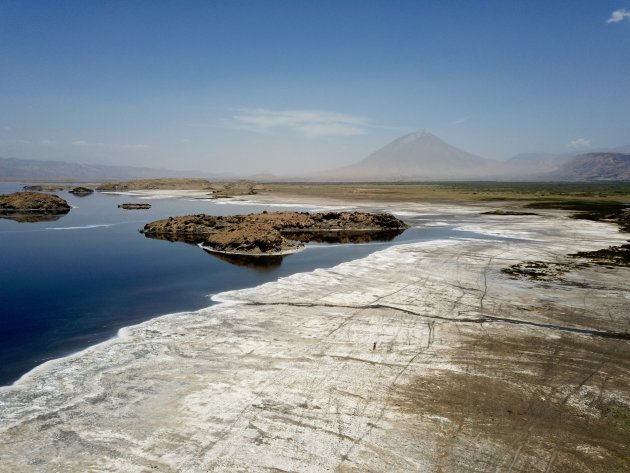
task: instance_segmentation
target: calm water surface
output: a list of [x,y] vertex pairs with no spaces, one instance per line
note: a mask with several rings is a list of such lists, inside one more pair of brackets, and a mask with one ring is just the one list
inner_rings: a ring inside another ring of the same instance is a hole
[[[222,291],[254,286],[292,274],[334,265],[365,256],[393,243],[376,243],[356,245],[310,245],[303,251],[284,258],[279,266],[255,268],[230,264],[191,245],[149,239],[137,232],[146,222],[170,216],[200,213],[223,215],[279,209],[271,207],[223,204],[211,201],[183,199],[140,199],[128,196],[96,194],[85,197],[76,197],[64,191],[58,193],[74,207],[67,215],[50,222],[22,223],[0,218],[0,301],[0,385],[9,384],[37,365],[47,360],[69,354],[114,336],[121,327],[135,324],[163,314],[200,309],[212,304],[209,297]],[[392,242],[427,240],[448,237],[454,233],[448,226],[408,230]],[[151,210],[137,211],[117,209],[119,203],[139,201],[152,203]],[[22,189],[22,184],[0,182],[0,194]],[[287,210],[306,210],[298,207],[286,207]]]

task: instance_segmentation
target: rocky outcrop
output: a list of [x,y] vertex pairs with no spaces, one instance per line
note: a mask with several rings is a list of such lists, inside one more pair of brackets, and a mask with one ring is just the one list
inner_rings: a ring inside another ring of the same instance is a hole
[[41,185],[27,185],[23,186],[23,191],[34,192],[55,192],[62,191],[68,187],[63,185],[57,185],[43,184]]
[[269,224],[263,223],[255,222],[253,223],[244,223],[226,231],[209,236],[206,241],[206,246],[216,251],[228,253],[247,254],[263,253],[278,254],[285,252],[290,252],[300,247],[300,243],[285,239],[278,229]]
[[210,189],[211,184],[208,180],[204,179],[193,178],[189,179],[185,178],[166,178],[162,179],[141,179],[125,181],[116,181],[103,183],[96,188],[97,191],[103,192],[108,191],[113,192],[117,192],[133,190],[189,190]]
[[[408,227],[405,223],[391,215],[359,212],[334,212],[318,213],[296,212],[265,212],[257,214],[226,216],[214,216],[202,214],[168,218],[146,224],[142,232],[148,237],[203,244],[205,248],[220,252],[242,254],[281,254],[296,251],[307,241],[331,241],[331,235],[337,234],[347,241],[354,241],[349,235],[376,233],[381,240],[384,233],[398,234]],[[366,239],[356,238],[360,241]]]
[[117,205],[119,206],[117,207],[128,210],[146,210],[151,208],[151,204],[145,203],[125,203]]
[[93,189],[81,186],[73,188],[68,192],[77,196],[86,196],[91,194],[95,191]]
[[70,210],[69,204],[63,199],[55,195],[36,192],[17,192],[10,194],[0,195],[0,210],[5,211],[32,211],[60,213],[66,212]]
[[577,156],[564,164],[556,171],[548,175],[548,178],[563,180],[582,181],[613,180],[626,181],[630,181],[630,154],[624,153],[618,153],[602,152],[600,153],[589,153]]
[[71,207],[65,200],[55,195],[47,194],[36,192],[17,192],[10,194],[0,195],[0,218],[7,218],[22,222],[27,222],[53,220],[57,218],[61,215],[69,212]]

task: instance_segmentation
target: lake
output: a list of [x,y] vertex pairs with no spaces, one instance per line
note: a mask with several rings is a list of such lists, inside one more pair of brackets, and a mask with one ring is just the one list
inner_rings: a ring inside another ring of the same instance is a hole
[[[45,222],[18,222],[0,218],[0,237],[2,261],[0,268],[0,297],[2,301],[0,320],[0,385],[10,384],[32,368],[48,360],[70,354],[115,336],[120,328],[169,313],[195,310],[211,305],[210,296],[228,290],[256,286],[291,274],[327,267],[362,257],[392,244],[465,235],[447,226],[411,228],[391,241],[352,245],[310,244],[302,251],[265,266],[239,265],[232,264],[193,245],[148,239],[138,232],[147,222],[171,216],[202,213],[222,215],[279,210],[278,207],[182,198],[147,199],[128,196],[96,193],[82,198],[62,191],[57,193],[73,206],[71,211],[57,220]],[[116,207],[123,202],[149,202],[153,207],[148,210],[124,210]],[[22,183],[0,183],[0,193],[22,190]],[[405,219],[418,225],[442,216],[425,216]],[[283,206],[282,210],[318,210],[313,208]]]

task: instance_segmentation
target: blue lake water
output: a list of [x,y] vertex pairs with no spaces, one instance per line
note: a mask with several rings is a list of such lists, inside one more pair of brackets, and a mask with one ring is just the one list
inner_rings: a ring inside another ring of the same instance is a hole
[[[76,197],[66,192],[57,192],[74,207],[69,214],[51,222],[22,223],[0,218],[0,304],[0,385],[9,384],[43,361],[66,355],[115,336],[121,327],[135,324],[163,314],[200,309],[212,304],[210,296],[223,291],[254,286],[292,274],[336,265],[342,262],[360,258],[394,243],[442,238],[452,235],[465,236],[449,227],[416,228],[408,230],[391,242],[350,245],[309,245],[304,251],[285,257],[280,265],[261,268],[233,265],[192,245],[149,239],[137,232],[145,223],[170,216],[201,213],[224,215],[279,209],[273,207],[224,204],[206,200],[164,199],[142,200],[128,196],[96,194],[85,197]],[[150,210],[131,211],[117,208],[119,203],[139,201],[153,204]],[[0,182],[0,194],[20,190],[23,184]],[[286,207],[287,210],[306,210],[298,207]]]

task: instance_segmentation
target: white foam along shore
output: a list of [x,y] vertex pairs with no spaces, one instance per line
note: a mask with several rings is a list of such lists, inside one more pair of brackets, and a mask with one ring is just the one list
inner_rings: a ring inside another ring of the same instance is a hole
[[[271,469],[294,471],[330,471],[336,469],[367,471],[434,471],[440,460],[437,448],[451,419],[429,409],[418,414],[400,408],[405,387],[419,378],[433,384],[447,373],[464,372],[455,350],[468,338],[490,333],[496,336],[556,337],[559,332],[539,326],[552,323],[564,328],[624,331],[630,278],[621,279],[616,269],[587,268],[573,278],[583,281],[596,277],[601,288],[575,288],[568,292],[560,285],[538,286],[532,282],[514,281],[499,271],[507,265],[528,259],[560,260],[569,252],[596,249],[625,241],[627,235],[613,232],[608,224],[566,219],[561,216],[492,218],[467,208],[432,209],[459,217],[463,228],[481,233],[519,235],[520,241],[444,240],[398,245],[332,268],[294,275],[250,289],[226,292],[213,297],[218,304],[196,312],[171,314],[120,330],[118,337],[68,357],[42,364],[11,386],[0,389],[0,464],[9,471],[267,471]],[[591,319],[549,320],[549,306],[594,308]],[[499,458],[513,447],[489,437],[486,443],[477,437],[479,452]],[[482,328],[471,320],[498,314],[519,324],[489,321]],[[402,212],[428,213],[428,206],[407,204]],[[604,395],[628,401],[630,393],[619,388]],[[523,453],[520,462],[531,461],[534,455],[553,455],[551,451]],[[577,406],[586,410],[579,395],[573,396]]]

